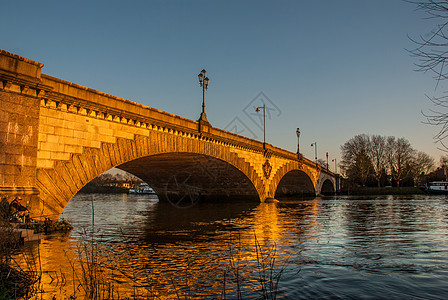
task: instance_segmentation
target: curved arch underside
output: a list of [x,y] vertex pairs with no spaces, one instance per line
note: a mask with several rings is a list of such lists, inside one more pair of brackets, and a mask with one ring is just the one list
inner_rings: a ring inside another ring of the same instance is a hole
[[335,191],[333,183],[329,179],[325,180],[322,186],[321,190],[321,194],[326,195],[334,195],[335,193]]
[[314,186],[310,178],[305,172],[297,170],[292,170],[283,176],[278,185],[275,194],[275,198],[290,197],[307,197],[316,195]]
[[133,160],[116,167],[133,174],[149,184],[156,192],[160,200],[167,200],[172,203],[178,203],[184,200],[192,202],[199,200],[202,201],[216,201],[238,199],[243,198],[252,200],[260,201],[259,195],[253,184],[245,174],[230,164],[221,160],[205,155],[190,153],[165,153],[145,157]]

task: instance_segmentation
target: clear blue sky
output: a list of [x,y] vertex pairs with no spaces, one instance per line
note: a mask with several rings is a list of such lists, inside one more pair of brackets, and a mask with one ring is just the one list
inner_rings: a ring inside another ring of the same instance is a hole
[[267,120],[267,142],[296,152],[296,127],[301,129],[301,151],[312,160],[315,152],[310,144],[317,141],[319,159],[329,152],[330,159],[340,158],[340,146],[353,136],[361,133],[387,135],[407,138],[415,148],[431,155],[438,161],[441,154],[432,138],[437,129],[425,124],[421,112],[434,108],[424,95],[434,93],[435,83],[430,74],[413,72],[415,60],[404,49],[414,47],[406,35],[416,36],[429,32],[433,21],[423,19],[424,15],[412,5],[399,0],[241,1],[79,1],[3,1],[0,11],[0,49],[44,63],[43,73],[192,119],[198,119],[201,110],[202,92],[196,76],[205,67],[211,81],[206,97],[206,113],[213,126],[239,131],[242,135],[255,136],[261,141],[263,136],[253,111],[261,99],[254,99],[262,92],[269,98],[270,116]]

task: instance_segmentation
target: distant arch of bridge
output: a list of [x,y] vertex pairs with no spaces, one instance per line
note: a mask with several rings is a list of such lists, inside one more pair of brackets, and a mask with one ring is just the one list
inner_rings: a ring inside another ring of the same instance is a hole
[[210,124],[194,121],[52,77],[41,73],[43,64],[0,50],[0,98],[2,105],[0,111],[0,149],[4,154],[0,163],[0,195],[9,199],[18,196],[24,198],[34,217],[44,217],[57,218],[72,197],[85,185],[100,174],[114,167],[120,168],[137,176],[152,186],[161,200],[176,203],[184,199],[223,201],[237,197],[264,201],[268,198],[331,193],[336,190],[337,176],[300,155],[210,126]]

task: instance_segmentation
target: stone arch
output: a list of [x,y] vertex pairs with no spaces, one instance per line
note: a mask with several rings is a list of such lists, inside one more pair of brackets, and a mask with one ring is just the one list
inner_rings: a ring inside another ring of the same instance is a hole
[[269,196],[272,197],[299,196],[304,196],[315,195],[315,186],[312,178],[314,177],[312,173],[311,174],[307,168],[299,168],[298,162],[290,162],[279,169],[274,176],[270,186],[270,190],[273,194]]
[[309,176],[304,172],[300,170],[292,170],[285,174],[282,178],[279,183],[275,192],[275,197],[276,199],[284,197],[306,197],[315,196],[315,191],[314,186]]
[[139,158],[118,166],[119,168],[135,175],[147,183],[154,189],[160,200],[178,204],[181,207],[189,206],[192,202],[199,201],[213,201],[230,200],[233,198],[244,199],[260,200],[260,197],[252,182],[249,179],[241,170],[225,161],[207,155],[187,152],[168,152]]
[[322,186],[320,190],[320,194],[325,195],[334,195],[335,193],[334,183],[329,179],[326,179],[322,184]]
[[250,182],[252,186],[251,195],[255,192],[260,199],[264,192],[263,182],[253,167],[242,158],[230,150],[228,146],[204,140],[199,135],[181,135],[160,131],[150,131],[148,136],[135,135],[133,139],[117,138],[115,143],[101,143],[100,148],[84,147],[82,154],[71,154],[70,160],[55,160],[53,168],[38,168],[36,175],[40,201],[39,206],[34,205],[30,208],[34,218],[47,218],[56,219],[70,200],[82,187],[102,173],[114,167],[121,166],[132,170],[130,162],[147,157],[154,157],[158,155],[162,157],[168,153],[177,153],[192,154],[202,158],[207,157],[221,165],[226,164],[230,165],[235,174],[239,174],[237,178],[247,178],[246,185]]
[[318,180],[316,190],[318,194],[328,195],[333,194],[335,193],[336,189],[336,182],[335,178],[324,172],[321,172]]

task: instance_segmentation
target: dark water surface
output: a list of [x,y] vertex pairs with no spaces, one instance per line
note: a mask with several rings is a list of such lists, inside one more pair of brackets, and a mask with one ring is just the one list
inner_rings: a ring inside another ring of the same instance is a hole
[[[277,203],[248,203],[236,201],[224,204],[199,204],[187,209],[178,209],[149,195],[123,195],[82,194],[74,196],[60,217],[70,220],[75,228],[69,235],[56,234],[44,237],[43,241],[32,249],[40,258],[40,267],[44,272],[44,299],[57,295],[57,299],[81,295],[83,291],[82,281],[83,265],[79,262],[94,257],[116,298],[235,299],[241,294],[242,299],[263,299],[263,291],[272,292],[282,299],[448,299],[448,200],[445,196],[375,197],[336,197],[281,201]],[[269,286],[280,272],[278,288]],[[264,289],[259,283],[263,273],[268,280]]]

